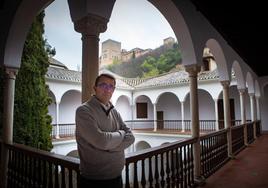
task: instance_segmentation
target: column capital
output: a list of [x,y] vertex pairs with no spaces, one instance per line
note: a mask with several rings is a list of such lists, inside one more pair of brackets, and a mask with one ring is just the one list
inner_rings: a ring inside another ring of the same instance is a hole
[[16,68],[5,67],[5,77],[9,79],[14,79],[15,81],[16,77],[17,73],[18,73],[18,69]]
[[242,88],[238,89],[238,90],[240,94],[244,94],[246,91],[246,89],[245,88]]
[[255,94],[253,93],[249,93],[247,94],[251,97],[255,97]]
[[186,71],[187,73],[188,71],[189,77],[197,76],[197,75],[201,70],[201,66],[200,66],[196,64],[191,64],[193,65],[186,65],[184,66]]
[[225,88],[230,86],[230,81],[228,80],[224,80],[226,81],[220,81],[221,85]]
[[86,35],[90,35],[99,36],[99,34],[106,31],[107,27],[108,20],[105,18],[92,14],[88,14],[88,15],[82,18],[74,23],[74,27],[76,31]]

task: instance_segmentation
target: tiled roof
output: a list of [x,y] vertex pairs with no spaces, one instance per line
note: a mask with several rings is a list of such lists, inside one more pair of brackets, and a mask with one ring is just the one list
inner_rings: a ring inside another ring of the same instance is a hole
[[81,72],[70,70],[63,69],[54,67],[49,67],[47,72],[46,74],[46,78],[58,80],[70,81],[75,82],[81,82]]
[[206,71],[200,72],[198,76],[198,80],[214,80],[219,78],[217,69],[216,69],[212,71]]
[[49,61],[50,65],[65,69],[68,69],[64,64],[57,60],[52,57],[49,57]]
[[179,72],[174,72],[163,74],[153,78],[149,79],[148,79],[135,87],[136,88],[146,88],[150,87],[165,86],[171,85],[188,82],[188,73],[184,71],[177,71]]
[[[108,73],[113,75],[116,79],[117,84],[116,88],[127,89],[138,89],[163,86],[168,86],[186,83],[189,82],[188,76],[187,72],[181,70],[163,74],[156,77],[144,79],[134,78],[125,78],[120,76],[105,69],[100,70],[101,73]],[[70,70],[54,67],[49,67],[46,76],[46,78],[51,79],[68,81],[81,83],[81,72]],[[199,73],[198,78],[198,80],[202,81],[203,80],[214,80],[218,79],[218,75],[217,70],[213,70],[215,71],[206,71]]]
[[[183,70],[179,70],[181,71],[176,71],[163,74],[153,78],[147,80],[136,86],[135,88],[146,88],[150,87],[167,86],[178,84],[186,83],[189,82],[188,73]],[[212,71],[206,71],[199,73],[198,78],[198,80],[213,80],[218,79],[218,74],[216,69]]]

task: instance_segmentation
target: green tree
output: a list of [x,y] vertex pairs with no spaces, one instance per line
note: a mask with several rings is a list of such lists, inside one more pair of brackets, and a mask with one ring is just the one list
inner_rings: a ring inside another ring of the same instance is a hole
[[44,150],[49,150],[52,148],[51,135],[51,118],[48,114],[48,105],[52,102],[48,95],[48,87],[45,82],[45,75],[49,66],[48,55],[55,53],[55,50],[51,50],[46,41],[43,37],[44,29],[43,19],[45,15],[42,11],[36,18],[32,25],[24,46],[22,58],[21,67],[18,73],[16,81],[14,109],[14,142],[20,143]]
[[157,62],[155,58],[151,56],[148,56],[144,61],[142,65],[141,63],[141,67],[143,71],[143,73],[142,77],[146,78],[148,77],[152,77],[158,75],[159,73],[157,66]]

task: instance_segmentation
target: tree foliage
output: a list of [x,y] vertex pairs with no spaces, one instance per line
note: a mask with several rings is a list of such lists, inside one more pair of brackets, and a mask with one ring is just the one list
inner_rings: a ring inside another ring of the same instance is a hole
[[[21,67],[16,78],[14,109],[14,124],[13,138],[14,142],[32,146],[33,147],[45,150],[50,150],[52,147],[51,136],[50,136],[52,128],[51,125],[51,118],[48,114],[48,105],[52,102],[48,95],[48,87],[45,83],[45,75],[49,66],[48,59],[49,52],[55,53],[55,49],[49,51],[46,45],[46,40],[43,39],[44,27],[43,22],[44,12],[41,12],[36,18],[31,27],[26,40],[23,51],[21,63]],[[2,77],[5,76],[2,69],[0,73],[1,80],[0,85],[1,89],[1,101],[3,99],[3,81]],[[1,102],[0,120],[3,122],[3,103]]]
[[164,54],[160,55],[160,57],[156,59],[156,58],[150,56],[146,58],[144,62],[141,65],[141,67],[143,71],[143,77],[151,77],[168,72],[172,69],[176,67],[176,65],[180,62],[181,58],[181,54],[179,52],[177,48],[173,48],[175,49],[170,49],[166,52]]

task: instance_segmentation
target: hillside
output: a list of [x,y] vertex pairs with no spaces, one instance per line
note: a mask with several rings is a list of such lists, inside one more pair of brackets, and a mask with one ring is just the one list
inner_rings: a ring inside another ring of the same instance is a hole
[[133,56],[129,61],[124,62],[114,61],[113,64],[109,65],[107,68],[111,71],[121,76],[128,78],[145,78],[149,77],[156,76],[163,73],[168,72],[176,67],[181,61],[181,54],[177,43],[174,44],[174,45],[170,47],[163,45],[142,56],[138,57]]

